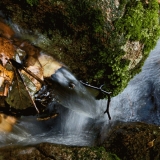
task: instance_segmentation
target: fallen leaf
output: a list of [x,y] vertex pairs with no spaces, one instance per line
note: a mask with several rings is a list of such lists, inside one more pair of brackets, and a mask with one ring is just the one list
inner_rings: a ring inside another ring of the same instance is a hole
[[13,126],[16,122],[17,121],[15,117],[4,115],[6,114],[0,114],[0,131],[3,132],[1,131],[6,132],[10,132],[12,130]]
[[12,82],[14,75],[13,71],[9,71],[6,69],[1,65],[0,66],[0,96],[7,96],[9,88]]
[[15,49],[13,45],[10,40],[6,39],[2,37],[0,37],[0,59],[4,67],[10,58],[11,59],[14,55]]

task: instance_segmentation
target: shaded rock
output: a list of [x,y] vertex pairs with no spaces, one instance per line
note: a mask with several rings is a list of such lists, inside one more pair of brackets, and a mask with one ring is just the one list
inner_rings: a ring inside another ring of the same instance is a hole
[[134,122],[136,123],[128,123],[117,125],[110,131],[103,145],[108,152],[114,153],[119,156],[122,160],[130,160],[128,159],[137,160],[159,160],[160,158],[160,127],[155,125],[140,123]]
[[12,160],[31,160],[29,159],[43,160],[85,160],[83,159],[90,160],[119,160],[119,159],[116,155],[109,153],[107,153],[103,147],[72,147],[61,145],[52,144],[48,143],[43,143],[33,146],[9,146],[1,148],[0,149],[0,159],[5,160],[7,159]]
[[51,159],[42,154],[34,147],[22,147],[18,146],[14,147],[16,146],[12,147],[14,146],[8,146],[10,147],[5,147],[0,149],[0,158],[3,160],[7,159],[14,160],[20,160],[35,159],[39,160],[44,159],[49,160]]

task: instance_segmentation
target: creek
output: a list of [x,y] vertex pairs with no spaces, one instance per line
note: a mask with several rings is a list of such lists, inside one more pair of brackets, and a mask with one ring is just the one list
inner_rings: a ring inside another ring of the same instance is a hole
[[[159,111],[160,113],[160,101],[159,103],[160,90],[160,41],[158,41],[157,45],[146,60],[141,72],[134,77],[128,84],[128,85],[124,91],[115,97],[111,98],[110,108],[111,120],[109,120],[107,114],[103,114],[106,108],[107,104],[107,99],[99,100],[95,100],[92,95],[90,95],[83,85],[79,83],[79,82],[71,72],[67,72],[69,78],[75,81],[78,87],[71,92],[65,91],[65,88],[58,90],[58,93],[61,97],[63,104],[58,107],[59,116],[56,117],[56,118],[44,121],[37,121],[35,116],[26,116],[20,118],[17,123],[14,127],[12,133],[1,133],[0,138],[1,145],[8,145],[17,144],[24,145],[37,143],[44,142],[49,142],[53,143],[70,145],[83,146],[89,146],[94,145],[94,141],[99,133],[100,131],[103,138],[103,133],[106,133],[110,128],[116,121],[122,121],[127,122],[134,121],[138,121],[160,125]],[[44,36],[36,32],[34,36],[23,30],[15,24],[10,24],[20,38],[28,38],[34,45],[40,46],[43,42],[43,45],[48,42],[48,39]],[[63,79],[64,74],[60,74],[60,78]],[[61,82],[64,84],[65,80]]]

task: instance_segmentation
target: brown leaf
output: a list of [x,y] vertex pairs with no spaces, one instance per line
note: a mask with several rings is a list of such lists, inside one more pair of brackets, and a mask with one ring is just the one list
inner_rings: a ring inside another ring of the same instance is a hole
[[12,36],[13,38],[14,33],[15,34],[13,30],[6,24],[4,22],[0,21],[0,35],[3,35],[1,36],[8,38],[9,40]]
[[13,79],[14,73],[11,71],[6,70],[1,64],[0,66],[0,96],[7,96],[7,95],[9,88],[10,84],[11,84]]
[[15,49],[13,45],[10,40],[6,39],[2,37],[0,37],[0,59],[2,62],[3,66],[5,66],[9,59],[11,59],[14,55]]
[[12,89],[11,89],[7,98],[6,97],[6,101],[8,104],[16,109],[25,109],[31,106],[32,106],[32,101],[31,101],[27,91],[26,90],[26,89],[23,83],[20,79],[16,80],[15,80],[12,85]]
[[10,132],[12,130],[13,126],[16,122],[16,118],[15,118],[11,116],[7,116],[4,114],[0,114],[0,131],[6,132]]

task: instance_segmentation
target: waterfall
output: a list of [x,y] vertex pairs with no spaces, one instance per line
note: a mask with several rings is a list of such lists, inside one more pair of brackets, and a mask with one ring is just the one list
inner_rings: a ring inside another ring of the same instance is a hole
[[[103,114],[107,106],[107,99],[99,100],[95,100],[80,82],[73,76],[71,72],[64,70],[56,73],[52,78],[56,83],[58,76],[65,78],[63,82],[57,81],[61,85],[56,88],[61,101],[64,101],[61,105],[57,107],[59,114],[56,118],[45,121],[37,121],[35,116],[29,116],[20,118],[18,123],[14,127],[11,133],[0,134],[0,139],[1,145],[20,144],[27,144],[43,142],[48,142],[64,144],[71,145],[92,145],[94,139],[96,135],[96,127],[102,128],[103,127],[107,130],[108,124],[113,123],[117,121],[123,121],[127,122],[134,121],[140,121],[148,123],[156,124],[160,124],[159,111],[160,113],[160,103],[159,99],[160,95],[160,87],[159,89],[160,81],[160,40],[159,40],[154,50],[152,50],[149,56],[145,62],[141,72],[134,77],[128,84],[124,91],[115,97],[111,98],[110,108],[111,120],[108,120],[107,114]],[[43,43],[48,43],[48,39],[41,34],[37,33],[36,37],[26,31],[24,31],[18,26],[14,24],[11,24],[18,37],[22,38],[26,37],[34,44],[39,46]],[[72,90],[67,90],[64,88],[68,79],[73,81],[76,87]]]
[[[92,142],[95,138],[94,134],[95,130],[93,130],[94,126],[101,124],[102,134],[109,130],[109,125],[117,121],[122,121],[127,122],[134,121],[138,121],[160,125],[159,111],[160,113],[160,104],[159,100],[160,90],[159,86],[160,84],[160,41],[159,39],[155,48],[151,52],[149,56],[145,62],[141,72],[134,77],[128,84],[124,91],[115,97],[111,98],[110,109],[110,113],[112,118],[109,122],[107,114],[101,115],[96,119],[92,119],[87,117],[82,114],[77,112],[77,113],[69,109],[61,107],[60,110],[61,115],[56,119],[50,120],[46,122],[38,122],[32,117],[29,121],[29,118],[24,117],[21,121],[17,126],[22,133],[26,136],[25,143],[29,139],[33,142],[40,141],[42,138],[45,141],[56,143],[60,143],[72,145],[92,145],[91,141]],[[95,100],[97,110],[105,110],[107,105],[107,99],[101,100]],[[20,142],[24,142],[24,138],[22,135]],[[36,128],[35,133],[33,133],[33,128]],[[87,101],[86,103],[85,107],[88,107]],[[21,126],[29,126],[25,128]],[[11,138],[16,139],[15,137]]]

